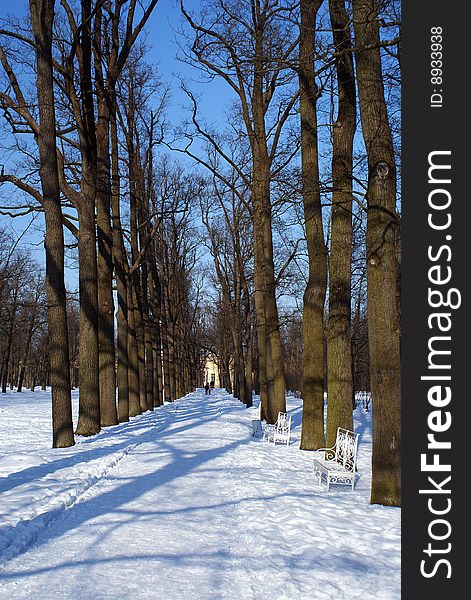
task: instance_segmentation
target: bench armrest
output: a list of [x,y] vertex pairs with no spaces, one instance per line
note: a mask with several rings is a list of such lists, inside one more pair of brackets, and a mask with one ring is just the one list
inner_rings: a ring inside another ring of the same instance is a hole
[[332,446],[334,447],[328,448],[320,448],[316,450],[313,451],[316,452],[335,452],[336,445]]
[[336,444],[334,444],[334,446],[330,448],[320,448],[314,451],[315,452],[324,452],[324,460],[327,461],[334,461],[336,453]]

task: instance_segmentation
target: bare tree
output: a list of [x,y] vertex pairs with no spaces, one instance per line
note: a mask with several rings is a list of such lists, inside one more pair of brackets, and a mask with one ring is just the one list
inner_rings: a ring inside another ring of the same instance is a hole
[[[271,423],[276,420],[278,411],[285,411],[285,386],[276,294],[276,283],[273,254],[272,213],[270,185],[274,175],[282,169],[297,152],[297,146],[282,147],[283,131],[293,112],[299,94],[290,85],[293,73],[289,66],[298,43],[288,19],[295,7],[289,1],[276,4],[254,1],[242,3],[226,0],[215,6],[205,5],[199,19],[188,12],[182,4],[182,12],[195,34],[188,59],[211,77],[221,77],[235,94],[251,153],[252,171],[248,182],[246,173],[240,172],[241,177],[250,185],[253,209],[254,235],[255,303],[256,308],[261,400],[264,415]],[[214,137],[199,127],[194,114],[193,121],[198,131],[220,154],[223,159],[234,166]]]
[[[39,105],[39,123],[33,118],[18,81],[3,50],[0,46],[0,59],[14,94],[13,98],[5,93],[1,93],[1,101],[7,111],[15,111],[20,119],[34,135],[39,153],[42,197],[29,188],[24,191],[33,192],[34,197],[41,202],[45,214],[46,230],[45,244],[46,256],[46,288],[48,307],[49,359],[51,371],[53,427],[53,447],[66,447],[74,444],[71,404],[65,283],[64,285],[64,245],[58,167],[56,152],[56,126],[53,76],[52,33],[54,17],[54,0],[30,0],[30,14],[34,40],[33,45],[36,57],[37,79],[37,97]],[[9,178],[13,183],[21,185],[15,178]]]
[[208,184],[207,197],[200,200],[203,221],[208,235],[210,251],[213,257],[217,278],[219,284],[226,317],[232,340],[234,380],[234,396],[244,402],[248,407],[252,405],[252,348],[249,343],[251,329],[251,297],[248,280],[247,268],[253,254],[247,244],[250,234],[250,218],[246,205],[234,191],[241,185],[235,172],[225,177],[232,185],[228,188],[215,178]]

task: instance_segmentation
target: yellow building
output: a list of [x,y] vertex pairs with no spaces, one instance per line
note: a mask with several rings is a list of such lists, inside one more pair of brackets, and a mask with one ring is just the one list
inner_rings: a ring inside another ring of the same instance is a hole
[[219,375],[219,367],[215,356],[209,356],[206,360],[204,370],[204,383],[208,382],[210,383],[214,380],[214,387],[218,388],[222,386],[221,385]]

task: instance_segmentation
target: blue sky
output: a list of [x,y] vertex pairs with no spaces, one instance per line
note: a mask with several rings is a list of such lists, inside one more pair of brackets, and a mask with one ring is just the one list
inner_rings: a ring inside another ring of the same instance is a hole
[[[145,29],[145,39],[148,47],[147,62],[156,64],[158,72],[163,82],[170,86],[171,95],[166,114],[167,118],[173,125],[177,125],[185,118],[187,102],[185,94],[179,89],[181,76],[188,81],[198,75],[191,67],[177,60],[178,46],[176,40],[181,18],[180,11],[177,0],[159,0],[157,5]],[[201,112],[206,116],[210,114],[211,120],[221,124],[225,122],[224,110],[230,100],[231,95],[225,83],[217,80],[203,88],[193,81],[191,88],[202,94],[200,100]],[[23,246],[38,262],[42,263],[44,259],[41,227],[42,218],[40,214],[25,236]],[[0,0],[0,18],[11,14],[20,18],[28,13],[28,0]],[[30,217],[11,219],[0,216],[0,224],[5,224],[19,235],[30,222]],[[67,276],[67,285],[72,288],[76,288],[76,272],[68,269]],[[2,155],[0,149],[0,164],[5,163],[5,171],[8,172],[8,158]],[[188,0],[187,6],[191,7],[195,0]]]
[[[197,76],[192,68],[177,60],[178,47],[176,41],[177,33],[181,19],[179,4],[178,0],[159,0],[157,5],[149,20],[145,30],[146,41],[149,48],[147,59],[150,63],[158,64],[158,70],[163,81],[171,86],[172,92],[172,98],[168,108],[168,118],[174,123],[178,123],[182,119],[183,105],[187,103],[185,96],[179,89],[179,75],[188,79]],[[205,92],[202,98],[201,111],[210,116],[217,121],[224,118],[223,109],[227,104],[231,96],[227,84],[217,80],[205,86]],[[10,13],[19,17],[28,13],[28,0],[0,0],[0,18]],[[190,8],[198,4],[197,0],[187,0],[186,6]],[[195,83],[192,87],[203,89]]]

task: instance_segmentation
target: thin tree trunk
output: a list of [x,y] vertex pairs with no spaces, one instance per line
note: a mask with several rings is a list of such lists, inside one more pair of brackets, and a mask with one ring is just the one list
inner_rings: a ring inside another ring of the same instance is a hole
[[[144,412],[148,409],[147,400],[146,377],[145,341],[144,322],[143,318],[142,305],[140,298],[142,290],[137,291],[134,286],[134,316],[136,337],[138,352],[138,363],[139,385],[139,396],[140,412]],[[139,286],[139,278],[136,278]]]
[[[137,266],[131,275],[133,300],[135,337],[137,344],[138,361],[139,395],[140,413],[145,412],[147,408],[146,375],[145,370],[145,346],[142,301],[142,290],[140,266]],[[138,228],[138,214],[137,157],[138,153],[136,149],[132,138],[135,126],[134,119],[134,105],[132,100],[128,115],[129,124],[128,145],[130,189],[130,218],[131,240],[131,253],[133,266],[137,262],[139,253]]]
[[11,366],[13,337],[15,326],[16,313],[18,308],[18,302],[19,284],[14,288],[11,306],[11,310],[9,317],[10,322],[8,332],[6,343],[6,348],[4,356],[2,382],[2,393],[6,393],[9,380],[12,381]]
[[129,278],[127,288],[127,304],[128,310],[127,333],[128,372],[129,398],[129,417],[137,416],[141,412],[140,405],[140,394],[139,369],[138,348],[136,336],[135,324],[134,295],[132,289],[132,282]]
[[163,362],[164,384],[164,400],[167,402],[171,402],[170,387],[169,381],[170,377],[170,369],[168,347],[168,340],[167,329],[166,326],[163,330],[162,341]]
[[118,139],[115,114],[111,114],[112,193],[111,199],[113,224],[112,232],[113,238],[113,248],[114,268],[116,276],[117,296],[117,368],[118,408],[118,418],[119,422],[129,421],[129,388],[128,365],[128,319],[127,286],[126,274],[127,260],[123,239],[120,211],[118,152]]
[[22,390],[29,354],[33,335],[36,316],[36,311],[33,307],[33,311],[31,316],[27,335],[23,353],[22,357],[20,361],[20,368],[17,383],[17,391],[19,394]]
[[176,387],[175,360],[176,356],[175,339],[175,324],[168,319],[169,324],[168,329],[167,335],[168,347],[169,371],[169,378],[170,398],[172,402],[176,400]]
[[159,406],[163,404],[163,375],[162,352],[161,317],[162,308],[161,307],[161,285],[156,263],[155,258],[155,244],[153,244],[154,250],[152,261],[149,278],[149,286],[152,291],[151,300],[152,305],[153,331],[152,349],[154,374],[153,378],[154,386],[154,391],[153,396],[154,406]]
[[154,327],[153,350],[154,378],[154,408],[163,404],[163,383],[162,360],[162,353],[161,342],[160,325],[155,323]]
[[253,345],[249,334],[247,342],[246,367],[246,385],[247,393],[246,391],[247,401],[247,407],[251,407],[253,403],[252,398],[252,392],[254,388],[253,383]]
[[153,391],[154,389],[153,374],[152,326],[149,307],[148,290],[148,270],[147,263],[145,260],[142,265],[142,297],[143,313],[144,317],[143,321],[145,356],[145,368],[146,390],[146,406],[147,410],[153,410],[154,405],[153,398]]

